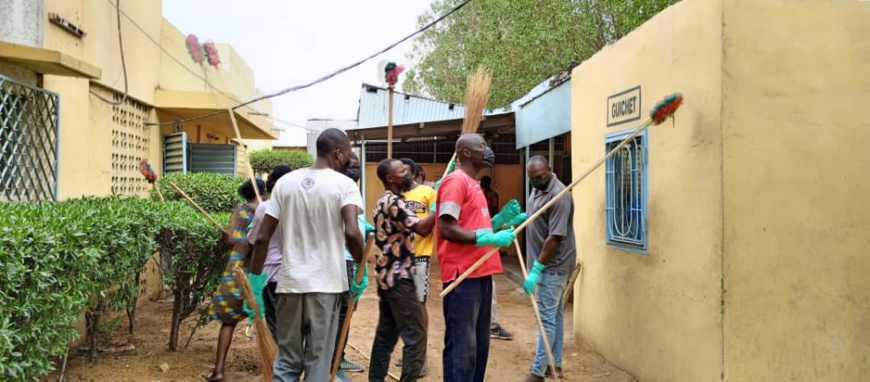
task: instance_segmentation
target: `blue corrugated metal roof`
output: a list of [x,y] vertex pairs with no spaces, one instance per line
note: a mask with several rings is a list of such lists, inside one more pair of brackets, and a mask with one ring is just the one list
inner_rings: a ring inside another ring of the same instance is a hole
[[[421,97],[398,92],[394,92],[393,107],[393,124],[397,125],[455,119],[464,117],[465,108],[461,105]],[[360,95],[358,118],[358,128],[379,127],[388,125],[388,89],[363,83]]]
[[[393,124],[397,125],[460,119],[464,117],[465,109],[462,105],[394,91],[393,114]],[[388,125],[388,88],[367,84],[363,84],[361,89],[358,113],[358,127],[354,130],[376,127],[382,127]],[[524,95],[503,108],[484,111],[484,115],[496,115],[518,110],[522,106],[550,90],[549,79],[536,86]]]
[[571,78],[564,81],[553,87],[548,87],[543,91],[532,97],[526,98],[516,112],[516,145],[517,149],[563,134],[571,130]]

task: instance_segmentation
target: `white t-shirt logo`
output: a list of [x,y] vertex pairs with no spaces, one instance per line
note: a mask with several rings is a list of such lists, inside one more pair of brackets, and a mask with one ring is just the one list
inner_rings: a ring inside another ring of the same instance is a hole
[[309,177],[305,177],[302,182],[302,184],[303,188],[307,189],[311,189],[315,184],[315,183],[314,179]]

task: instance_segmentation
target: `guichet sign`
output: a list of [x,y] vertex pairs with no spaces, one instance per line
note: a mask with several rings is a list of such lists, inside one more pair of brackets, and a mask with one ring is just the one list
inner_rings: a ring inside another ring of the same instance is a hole
[[609,127],[639,120],[641,117],[641,85],[636,87],[617,93],[608,97],[607,102],[607,126]]

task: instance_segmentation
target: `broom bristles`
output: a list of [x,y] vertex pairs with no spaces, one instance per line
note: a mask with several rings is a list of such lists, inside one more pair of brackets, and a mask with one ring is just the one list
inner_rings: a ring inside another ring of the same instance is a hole
[[260,317],[260,308],[253,294],[246,275],[240,267],[234,266],[233,273],[237,283],[242,290],[243,294],[249,305],[257,317],[254,321],[254,325],[257,332],[257,338],[258,348],[261,358],[261,368],[263,372],[263,381],[271,381],[273,376],[273,367],[277,352],[277,346],[274,342],[271,332],[265,320]]
[[479,127],[488,98],[488,91],[491,83],[492,73],[481,65],[476,71],[468,77],[467,82],[465,105],[465,114],[461,130],[461,134],[475,133]]

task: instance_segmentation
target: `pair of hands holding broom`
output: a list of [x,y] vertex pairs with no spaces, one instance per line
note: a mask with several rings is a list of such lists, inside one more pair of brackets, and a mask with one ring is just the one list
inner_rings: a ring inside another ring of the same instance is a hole
[[[528,216],[522,212],[519,203],[516,199],[512,199],[505,205],[499,213],[492,217],[491,223],[492,227],[492,231],[482,230],[475,231],[476,239],[475,246],[486,246],[507,247],[516,239],[516,235],[513,231],[513,227],[522,224]],[[455,169],[455,156],[448,164],[448,165],[443,177],[437,181],[434,188],[437,191],[445,177]],[[429,207],[431,214],[437,211],[437,200]]]

